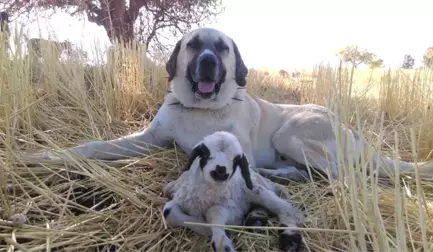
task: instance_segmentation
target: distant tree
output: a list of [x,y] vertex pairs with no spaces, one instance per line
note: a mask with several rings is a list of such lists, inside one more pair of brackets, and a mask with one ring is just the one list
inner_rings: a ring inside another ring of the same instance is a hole
[[433,68],[433,46],[428,48],[427,48],[423,57],[423,62],[426,67]]
[[371,69],[382,68],[383,66],[383,60],[381,59],[374,59],[376,60],[372,60],[368,63],[368,67]]
[[404,60],[402,66],[403,69],[413,69],[415,61],[415,60],[411,55],[407,54],[404,56]]
[[374,68],[379,67],[381,67],[383,63],[383,60],[379,59],[376,54],[372,53],[365,49],[361,50],[356,46],[346,46],[338,51],[337,55],[339,56],[341,61],[345,63],[349,62],[350,63],[351,63],[354,68],[356,68],[361,64],[369,65],[370,66]]
[[282,69],[279,71],[280,76],[284,78],[288,78],[289,77],[289,73],[286,71]]
[[[36,0],[22,0],[18,1],[6,0],[0,0],[0,2],[3,2],[11,15],[20,16],[33,11],[35,13],[41,10],[63,11],[72,16],[86,15],[89,21],[103,27],[106,31],[108,36],[111,41],[122,41],[128,43],[136,39],[137,31],[140,33],[146,32],[145,38],[143,42],[148,46],[152,40],[156,39],[159,31],[164,29],[173,33],[183,33],[191,29],[193,25],[199,26],[203,23],[210,20],[223,11],[221,0]],[[139,27],[135,29],[136,22],[140,14],[145,16],[148,21],[145,27]]]
[[339,83],[342,83],[342,63],[349,63],[352,65],[350,73],[350,83],[353,83],[353,79],[355,70],[360,64],[366,64],[369,68],[373,69],[378,68],[383,66],[383,60],[377,57],[377,55],[365,49],[360,49],[356,46],[347,46],[337,51],[337,55],[340,59],[339,74],[338,73]]

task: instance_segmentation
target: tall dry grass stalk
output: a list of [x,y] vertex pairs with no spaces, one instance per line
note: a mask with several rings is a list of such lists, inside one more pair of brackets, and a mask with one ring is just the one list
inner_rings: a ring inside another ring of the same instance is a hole
[[[0,225],[0,251],[101,251],[111,246],[120,251],[209,251],[209,241],[186,230],[166,228],[160,209],[165,200],[161,195],[162,186],[177,176],[180,167],[185,161],[185,154],[179,149],[163,150],[152,156],[113,162],[73,159],[61,166],[45,164],[27,166],[20,162],[17,153],[22,151],[63,148],[94,139],[113,139],[140,129],[148,124],[159,107],[168,87],[165,70],[142,57],[143,53],[134,46],[126,49],[112,50],[107,64],[92,66],[76,60],[59,61],[47,50],[42,59],[16,54],[10,58],[0,53]],[[408,160],[430,158],[430,152],[433,148],[432,75],[428,70],[401,71],[397,70],[359,76],[356,70],[352,79],[351,69],[334,69],[328,66],[319,65],[296,80],[285,79],[256,70],[251,70],[248,77],[248,92],[278,103],[316,103],[328,106],[336,114],[338,119],[358,129],[371,143],[372,148],[360,150],[363,158],[357,163],[344,163],[342,156],[340,166],[346,182],[337,181],[334,195],[329,197],[327,187],[319,181],[287,184],[294,200],[305,207],[306,219],[302,228],[306,251],[433,251],[433,183],[399,176],[385,182],[366,174],[372,149],[379,150],[385,155]],[[245,251],[275,251],[277,228],[272,221],[261,233],[250,233],[232,226],[234,241]],[[24,225],[8,222],[11,217],[17,218],[21,214],[26,217]],[[96,56],[101,58],[102,52],[95,48]]]

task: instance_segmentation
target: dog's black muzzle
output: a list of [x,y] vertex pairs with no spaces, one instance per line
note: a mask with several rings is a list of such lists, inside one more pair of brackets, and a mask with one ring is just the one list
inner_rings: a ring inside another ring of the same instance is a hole
[[190,80],[192,84],[192,90],[198,98],[205,99],[209,99],[214,98],[219,91],[221,83],[224,81],[225,75],[225,70],[221,60],[218,55],[211,50],[205,49],[195,57],[192,61],[189,67],[189,72]]

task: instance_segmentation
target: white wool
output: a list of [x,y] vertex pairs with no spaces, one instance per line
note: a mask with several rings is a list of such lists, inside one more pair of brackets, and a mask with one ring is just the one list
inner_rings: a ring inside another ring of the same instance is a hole
[[[164,194],[172,199],[164,207],[164,214],[168,223],[174,226],[180,226],[187,227],[199,234],[213,237],[213,241],[223,235],[225,241],[224,246],[228,246],[233,252],[234,250],[230,240],[224,232],[200,226],[188,225],[184,222],[199,222],[203,223],[222,222],[213,224],[242,226],[244,218],[252,204],[258,204],[267,208],[278,216],[281,222],[290,227],[296,227],[300,219],[300,212],[287,201],[280,198],[278,194],[283,193],[288,196],[280,185],[274,183],[248,168],[253,186],[252,191],[248,188],[241,172],[241,167],[237,167],[232,177],[222,182],[215,182],[209,174],[214,170],[217,165],[225,166],[230,176],[234,168],[233,164],[236,157],[244,156],[241,145],[235,136],[228,132],[220,131],[207,136],[194,147],[204,145],[210,154],[206,164],[203,168],[199,165],[202,157],[198,156],[192,163],[188,170],[184,171],[176,180],[171,182],[164,187]],[[286,230],[288,236],[292,235],[294,231]]]

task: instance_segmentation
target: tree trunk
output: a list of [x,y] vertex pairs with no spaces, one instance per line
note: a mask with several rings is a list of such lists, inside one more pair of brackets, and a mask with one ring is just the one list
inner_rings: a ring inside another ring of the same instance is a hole
[[146,1],[129,0],[129,8],[126,7],[126,0],[109,0],[111,1],[102,0],[100,1],[101,6],[100,8],[88,2],[88,20],[98,25],[103,26],[107,33],[107,35],[111,42],[118,41],[129,45],[134,39],[134,24],[138,16],[139,11],[144,5]]
[[109,13],[111,20],[111,31],[107,33],[111,41],[116,39],[120,42],[122,42],[126,44],[130,43],[134,39],[134,35],[133,26],[135,20],[131,20],[128,14],[124,0],[116,0],[108,2],[110,13]]

